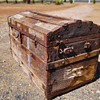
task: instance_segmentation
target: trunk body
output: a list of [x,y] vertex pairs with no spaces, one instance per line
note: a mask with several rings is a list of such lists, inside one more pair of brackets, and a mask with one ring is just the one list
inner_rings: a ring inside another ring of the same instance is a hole
[[100,49],[100,26],[97,25],[90,21],[84,21],[71,19],[52,16],[36,12],[30,12],[26,11],[28,12],[22,12],[8,18],[8,22],[10,31],[10,38],[11,48],[13,56],[19,64],[24,70],[35,84],[48,100],[50,100],[55,97],[78,87],[92,81],[94,79],[97,67],[96,64],[97,64],[97,60]]

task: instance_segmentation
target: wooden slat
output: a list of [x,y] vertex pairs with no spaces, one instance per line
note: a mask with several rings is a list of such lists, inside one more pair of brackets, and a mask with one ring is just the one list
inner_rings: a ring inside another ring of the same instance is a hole
[[93,51],[88,54],[86,53],[81,54],[77,56],[73,57],[60,60],[48,63],[48,70],[51,69],[50,67],[52,67],[52,70],[54,68],[55,69],[65,65],[69,64],[83,60],[89,58],[96,56],[99,54],[100,48],[98,49]]
[[47,14],[44,14],[39,12],[35,12],[29,11],[35,14],[41,15],[42,16],[51,17],[56,19],[67,20],[75,20],[71,18],[70,19],[68,18],[61,17],[57,16],[53,16],[52,14],[52,16]]
[[19,13],[22,15],[29,18],[41,21],[42,22],[48,23],[60,26],[64,26],[66,24],[64,23],[57,23],[57,21],[50,20],[44,19],[46,18],[42,19],[44,18],[40,18],[37,16],[24,14],[23,13]]

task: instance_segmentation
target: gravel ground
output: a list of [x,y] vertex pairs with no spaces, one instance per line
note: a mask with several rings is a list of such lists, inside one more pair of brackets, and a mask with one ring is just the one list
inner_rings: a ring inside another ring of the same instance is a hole
[[[45,100],[41,94],[39,94],[35,85],[31,83],[30,79],[28,77],[18,65],[12,57],[10,51],[9,39],[8,32],[8,26],[6,20],[6,18],[2,18],[1,20],[0,18],[0,100]],[[100,100],[100,78],[97,79],[97,80],[93,82],[81,87],[63,95],[54,99],[55,100]],[[94,20],[95,22],[100,23],[99,19],[97,22],[98,17],[96,16],[98,15],[92,15],[94,14],[90,13],[92,11],[96,12],[94,13],[97,14],[97,11],[94,11],[94,9],[89,8],[90,10],[90,12],[89,12],[87,11],[88,14],[87,14],[81,17],[84,18],[88,19],[90,15],[90,19]],[[67,12],[69,10],[65,11],[63,9],[63,12]],[[92,17],[93,16],[95,17]]]

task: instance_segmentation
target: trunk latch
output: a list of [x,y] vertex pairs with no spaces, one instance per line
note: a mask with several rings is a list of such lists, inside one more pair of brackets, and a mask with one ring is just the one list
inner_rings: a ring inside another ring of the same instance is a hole
[[84,48],[86,52],[90,52],[92,50],[91,45],[91,43],[87,41],[84,43]]
[[69,46],[65,47],[67,46],[62,42],[59,43],[58,54],[59,58],[62,58],[60,59],[71,57],[76,55],[75,50],[74,52],[74,47],[73,46]]

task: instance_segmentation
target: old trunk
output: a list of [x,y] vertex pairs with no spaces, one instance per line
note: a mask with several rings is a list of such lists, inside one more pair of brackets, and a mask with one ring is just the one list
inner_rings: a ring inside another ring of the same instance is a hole
[[45,94],[46,98],[49,100],[57,96],[67,92],[80,86],[92,81],[94,79],[97,67],[96,68],[98,55],[100,51],[100,26],[97,25],[90,21],[84,21],[71,19],[52,16],[36,12],[32,12],[26,11],[28,12],[22,12],[8,18],[9,30],[10,30],[9,34],[12,53],[13,56],[19,64],[24,70],[39,89],[41,93]]

